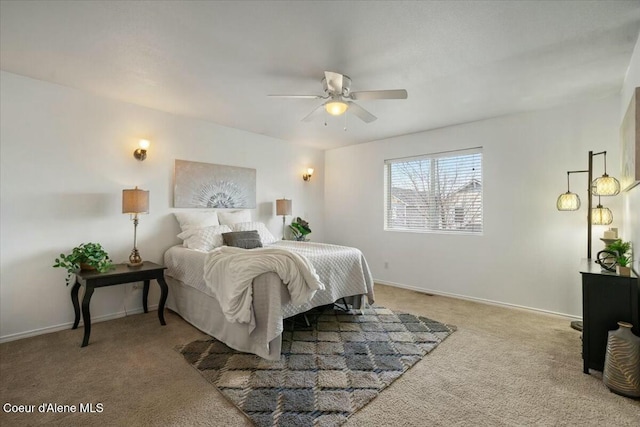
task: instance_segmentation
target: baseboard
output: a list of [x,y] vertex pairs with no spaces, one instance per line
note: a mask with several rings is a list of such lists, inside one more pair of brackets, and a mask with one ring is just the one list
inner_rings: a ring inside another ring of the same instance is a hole
[[[73,326],[73,322],[69,322],[63,324],[42,328],[32,330],[3,336],[0,337],[0,343],[2,343],[16,340],[35,336],[69,329]],[[117,312],[95,317],[91,315],[91,322],[92,324],[124,317],[128,315],[139,314],[144,312],[143,306],[130,310]],[[155,305],[148,305],[148,310],[150,311],[157,310],[158,306],[157,304]],[[79,324],[79,328],[83,327],[82,319]]]
[[374,282],[377,283],[390,286],[414,291],[422,293],[449,297],[458,299],[471,301],[485,304],[518,309],[551,315],[572,320],[582,320],[582,316],[577,316],[531,307],[480,298],[451,293],[435,290],[420,288],[413,286],[392,282],[374,279]]

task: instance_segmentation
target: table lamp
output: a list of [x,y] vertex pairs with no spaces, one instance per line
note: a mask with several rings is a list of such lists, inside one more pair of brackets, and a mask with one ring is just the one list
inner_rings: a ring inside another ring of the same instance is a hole
[[285,219],[286,215],[292,215],[292,200],[286,199],[276,199],[276,215],[283,215],[283,233],[282,240],[285,240]]
[[149,212],[149,191],[138,189],[137,186],[133,189],[124,189],[122,195],[122,213],[131,215],[134,225],[134,242],[133,249],[130,256],[128,265],[132,267],[143,265],[143,262],[136,246],[138,219],[139,214]]

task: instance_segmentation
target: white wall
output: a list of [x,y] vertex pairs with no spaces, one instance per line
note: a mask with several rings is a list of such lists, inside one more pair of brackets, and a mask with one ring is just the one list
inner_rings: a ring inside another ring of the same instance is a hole
[[[556,197],[566,190],[566,171],[588,168],[588,151],[608,151],[608,172],[614,176],[619,172],[618,114],[620,101],[618,96],[587,103],[575,104],[556,109],[508,116],[327,151],[325,157],[325,224],[327,241],[359,247],[363,250],[376,280],[414,289],[507,303],[577,316],[581,315],[580,259],[586,257],[586,174],[572,176],[572,189],[581,195],[583,206],[579,212],[560,212],[555,209]],[[383,163],[385,159],[474,147],[483,146],[484,176],[484,234],[480,236],[384,232],[383,227]],[[614,226],[620,226],[621,197],[602,200],[614,213]],[[603,235],[604,227],[594,227],[593,256],[604,247],[598,238]],[[602,157],[598,156],[594,163],[595,174],[602,174]]]
[[[623,235],[624,239],[632,242],[634,250],[634,267],[636,272],[640,272],[640,186],[637,186],[630,191],[623,193],[623,200],[624,222]],[[634,91],[636,87],[640,86],[640,38],[635,47],[621,93],[620,122],[621,124]]]
[[[138,233],[138,247],[144,259],[160,263],[166,249],[177,242],[178,225],[172,214],[173,159],[180,159],[255,168],[257,172],[257,208],[253,213],[254,219],[264,221],[277,238],[281,236],[282,218],[275,216],[275,200],[284,196],[293,200],[293,213],[308,219],[312,227],[314,241],[323,241],[323,152],[258,135],[97,97],[72,89],[4,72],[0,76],[1,127],[0,140],[1,249],[0,286],[0,340],[7,340],[68,327],[74,318],[68,289],[65,285],[65,271],[51,267],[55,257],[80,243],[91,241],[101,243],[116,262],[126,262],[132,247],[133,226],[127,215],[121,214],[121,190],[136,186],[150,191],[150,213],[141,217]],[[106,319],[141,309],[141,291],[126,285],[100,289],[94,294],[91,305],[92,320]],[[139,138],[151,139],[148,158],[142,163],[132,157]],[[309,165],[315,168],[313,180],[305,183],[300,176]],[[158,290],[154,284],[149,299],[150,306],[157,304]]]

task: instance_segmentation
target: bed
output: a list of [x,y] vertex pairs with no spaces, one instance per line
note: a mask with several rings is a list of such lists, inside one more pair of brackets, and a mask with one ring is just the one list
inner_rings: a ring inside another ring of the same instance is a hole
[[197,328],[237,350],[255,354],[269,360],[280,360],[283,326],[283,320],[317,307],[343,299],[356,310],[374,302],[373,282],[369,268],[363,255],[358,249],[341,246],[309,242],[287,241],[275,241],[267,247],[289,250],[303,256],[310,261],[325,288],[317,291],[307,303],[300,305],[293,305],[288,290],[277,274],[272,272],[263,273],[253,279],[252,286],[251,321],[246,323],[229,322],[223,313],[221,306],[204,277],[205,264],[209,252],[190,249],[182,246],[173,246],[166,251],[164,259],[167,268],[165,278],[170,288],[167,306]]

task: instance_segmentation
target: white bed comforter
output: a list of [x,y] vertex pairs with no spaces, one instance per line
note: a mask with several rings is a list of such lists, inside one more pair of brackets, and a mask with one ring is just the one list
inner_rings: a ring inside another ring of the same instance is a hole
[[252,317],[252,280],[265,272],[275,272],[287,287],[293,305],[298,306],[309,303],[318,290],[326,289],[308,258],[288,250],[274,247],[260,248],[249,250],[232,247],[224,246],[215,249],[207,254],[204,264],[204,277],[206,285],[219,302],[226,319],[230,322],[247,323],[254,323]]
[[204,265],[208,253],[185,248],[181,246],[172,246],[165,254],[164,259],[167,269],[165,276],[170,289],[166,306],[179,314],[194,326],[237,350],[255,354],[270,360],[279,360],[281,351],[283,320],[321,305],[330,304],[344,297],[355,309],[363,307],[365,295],[370,305],[374,302],[374,285],[369,268],[362,252],[355,248],[311,242],[279,241],[267,247],[285,249],[303,256],[312,264],[325,289],[319,289],[308,303],[298,306],[293,304],[287,288],[274,272],[264,273],[254,279],[251,288],[252,296],[251,319],[249,323],[228,322],[217,299],[203,277]]

